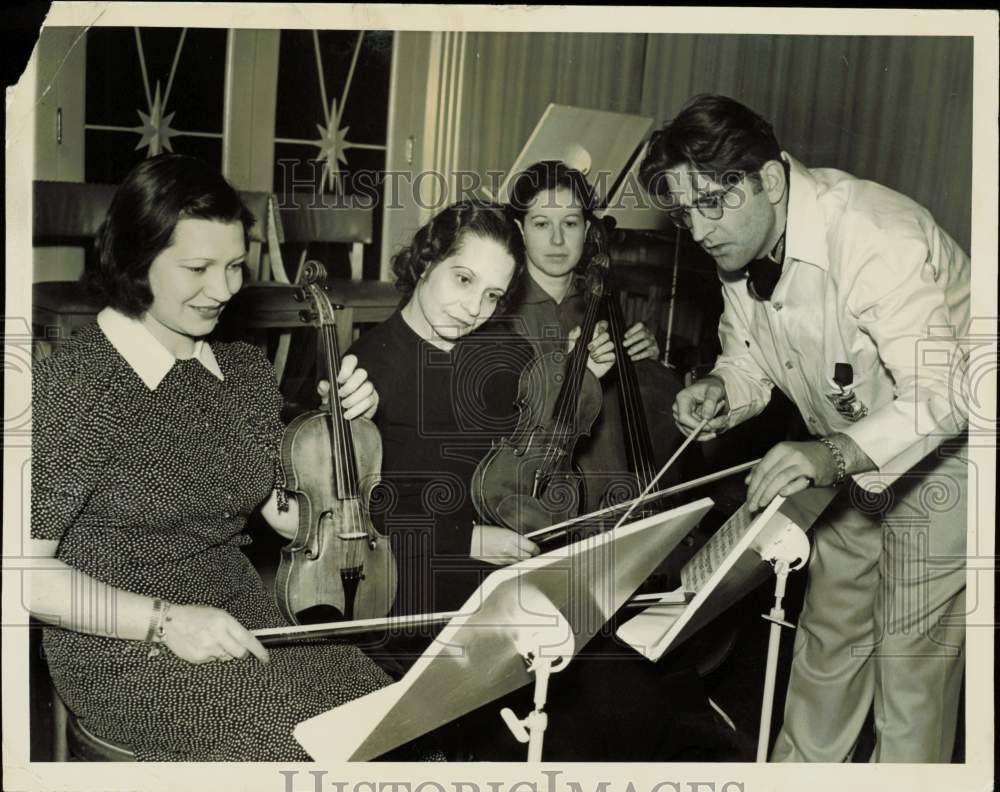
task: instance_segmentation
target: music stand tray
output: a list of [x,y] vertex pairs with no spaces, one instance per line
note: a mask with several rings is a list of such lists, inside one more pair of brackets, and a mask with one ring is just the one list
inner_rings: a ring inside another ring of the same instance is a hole
[[790,524],[805,531],[833,499],[837,489],[821,487],[807,489],[788,497],[776,496],[765,509],[751,517],[745,503],[685,565],[681,573],[686,604],[653,605],[618,628],[617,636],[654,662],[745,596],[772,573],[772,567],[762,559],[761,551],[779,538]]
[[364,761],[376,758],[532,681],[523,657],[523,647],[554,655],[581,650],[714,504],[704,498],[686,505],[609,531],[495,571],[489,576],[400,681],[298,724],[293,734],[312,757],[320,762]]

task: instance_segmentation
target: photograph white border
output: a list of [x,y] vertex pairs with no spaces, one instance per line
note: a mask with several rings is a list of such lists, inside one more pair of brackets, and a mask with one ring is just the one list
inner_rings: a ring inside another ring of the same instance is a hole
[[[29,763],[27,633],[18,563],[27,525],[29,447],[14,437],[4,443],[3,728],[4,790],[260,790],[264,792],[378,792],[391,783],[397,792],[421,789],[452,792],[557,792],[574,783],[587,792],[607,780],[606,792],[654,792],[800,790],[885,789],[985,790],[993,785],[993,592],[995,565],[993,530],[983,530],[978,537],[979,558],[970,560],[967,644],[966,763],[962,765],[893,765],[605,764],[528,765],[368,763],[325,768],[312,764],[106,764]],[[907,11],[716,8],[667,9],[649,8],[248,4],[54,3],[44,25],[61,26],[119,25],[132,26],[278,28],[620,32],[966,36],[974,37],[973,202],[971,257],[973,267],[972,316],[997,317],[997,91],[998,57],[997,14],[992,11]],[[5,375],[5,423],[30,411],[31,189],[33,161],[33,83],[24,79],[7,93]],[[981,473],[977,501],[969,505],[978,526],[994,527],[995,447],[972,447],[969,454]],[[995,410],[995,378],[977,393]],[[669,717],[669,702],[663,702],[664,717]]]

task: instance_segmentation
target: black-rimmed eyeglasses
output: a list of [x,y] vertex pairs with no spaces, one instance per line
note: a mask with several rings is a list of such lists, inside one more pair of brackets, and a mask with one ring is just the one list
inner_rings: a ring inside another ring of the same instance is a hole
[[668,211],[668,217],[678,229],[692,230],[691,210],[696,209],[704,218],[714,221],[721,219],[726,209],[737,208],[742,202],[744,197],[742,192],[735,192],[736,188],[745,180],[743,175],[740,179],[725,189],[719,190],[699,196],[690,206],[679,207]]

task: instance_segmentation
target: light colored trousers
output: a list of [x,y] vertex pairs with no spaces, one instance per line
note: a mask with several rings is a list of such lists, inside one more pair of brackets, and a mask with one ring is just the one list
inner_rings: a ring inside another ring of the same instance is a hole
[[815,523],[805,600],[796,635],[783,724],[772,753],[772,761],[839,762],[849,760],[870,707],[874,704],[876,743],[872,762],[949,762],[952,756],[964,661],[967,462],[964,446],[953,456],[930,455],[883,493],[870,494],[856,486],[845,487]]

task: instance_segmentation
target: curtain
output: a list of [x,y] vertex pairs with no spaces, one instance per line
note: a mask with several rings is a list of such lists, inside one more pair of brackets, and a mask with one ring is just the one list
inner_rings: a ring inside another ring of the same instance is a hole
[[639,113],[653,116],[658,126],[677,113],[689,96],[702,92],[723,93],[744,102],[773,123],[779,142],[790,153],[809,167],[835,167],[895,189],[925,206],[967,252],[970,244],[972,151],[972,38],[940,37],[851,37],[724,35],[648,35]]
[[462,134],[457,155],[457,167],[484,174],[488,170],[506,170],[510,167],[550,102],[625,113],[637,113],[640,104],[646,35],[638,34],[520,33],[468,33],[465,45]]
[[689,97],[700,92],[724,93],[744,102],[772,121],[781,146],[809,167],[836,167],[895,189],[928,208],[937,220],[967,251],[970,243],[972,148],[972,38],[964,37],[791,36],[688,34],[501,33],[469,32],[445,54],[450,65],[451,107],[459,118],[447,114],[436,133],[447,135],[449,156],[434,158],[442,172],[504,170],[510,167],[549,102],[651,116],[657,125],[675,115]]

